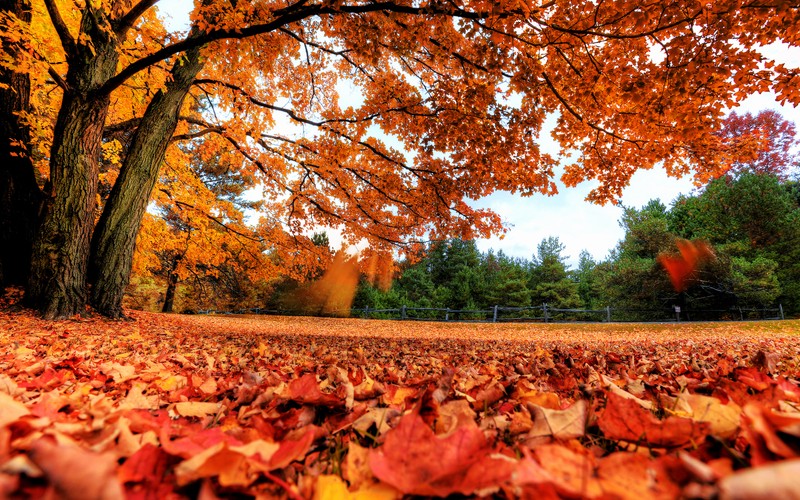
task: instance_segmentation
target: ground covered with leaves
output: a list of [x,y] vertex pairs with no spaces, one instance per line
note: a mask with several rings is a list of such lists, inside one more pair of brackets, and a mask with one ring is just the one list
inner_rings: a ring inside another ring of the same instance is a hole
[[199,317],[133,313],[133,321],[115,322],[94,318],[46,323],[26,311],[5,311],[0,316],[0,498],[248,498],[391,499],[404,497],[485,496],[499,498],[745,498],[798,496],[800,468],[800,322],[637,325],[444,324],[348,319]]

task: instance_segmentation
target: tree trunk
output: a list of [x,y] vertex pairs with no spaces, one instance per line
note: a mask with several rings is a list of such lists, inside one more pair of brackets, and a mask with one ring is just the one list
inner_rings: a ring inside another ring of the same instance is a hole
[[92,231],[94,225],[102,136],[109,105],[109,95],[95,92],[115,73],[118,58],[115,36],[98,25],[96,18],[105,15],[88,6],[82,19],[81,36],[88,35],[92,43],[77,42],[67,54],[69,65],[64,94],[55,126],[50,159],[50,180],[53,188],[46,202],[46,212],[33,249],[29,284],[26,294],[26,302],[41,312],[46,319],[62,318],[85,312],[86,300],[86,271]]
[[[34,237],[38,225],[42,194],[37,184],[30,152],[30,130],[20,119],[18,113],[29,110],[30,80],[27,74],[18,73],[0,66],[0,287],[11,285],[26,285],[29,276],[31,251]],[[13,14],[23,21],[29,23],[31,18],[30,3],[26,0],[0,0],[0,12]],[[9,52],[14,53],[13,46]]]
[[177,286],[178,280],[178,275],[176,271],[172,271],[168,274],[167,281],[167,287],[165,295],[165,300],[162,309],[162,313],[172,313],[173,311],[175,294]]
[[137,129],[114,186],[93,235],[89,277],[93,284],[91,302],[98,312],[111,317],[122,317],[122,300],[130,275],[137,234],[168,145],[177,125],[182,104],[192,83],[203,66],[198,49],[192,49],[173,65],[172,80],[164,91],[157,93],[151,101]]

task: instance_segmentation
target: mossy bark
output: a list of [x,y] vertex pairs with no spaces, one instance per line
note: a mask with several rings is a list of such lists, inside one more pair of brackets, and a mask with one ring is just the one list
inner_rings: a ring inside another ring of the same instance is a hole
[[172,79],[164,90],[157,93],[151,101],[137,129],[120,171],[119,175],[99,220],[92,241],[92,249],[89,274],[92,285],[91,305],[99,312],[110,317],[122,317],[122,300],[130,275],[137,234],[168,146],[177,125],[182,104],[194,80],[202,67],[199,48],[188,51],[173,67]]

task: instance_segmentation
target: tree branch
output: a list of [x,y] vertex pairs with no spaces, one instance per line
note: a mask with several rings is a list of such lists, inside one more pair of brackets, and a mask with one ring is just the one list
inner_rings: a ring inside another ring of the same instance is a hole
[[225,130],[221,127],[210,127],[193,133],[181,134],[173,136],[170,140],[170,142],[174,142],[194,139],[212,133],[221,133]]
[[446,9],[438,7],[415,7],[407,5],[400,5],[393,2],[378,2],[347,6],[311,5],[306,6],[303,2],[299,2],[292,9],[271,22],[238,28],[213,30],[196,36],[192,36],[163,48],[128,65],[98,90],[99,95],[110,93],[135,74],[160,61],[177,54],[194,48],[201,47],[215,41],[247,38],[272,32],[284,26],[313,16],[368,13],[377,12],[388,12],[415,15],[440,15],[468,19],[481,19],[491,16],[489,13],[465,11],[457,8]]
[[638,141],[621,136],[596,124],[586,120],[577,112],[561,94],[545,73],[542,73],[542,77],[549,88],[566,109],[578,120],[596,131],[607,135],[623,142],[627,142],[633,144],[641,149],[642,145],[645,141]]
[[76,51],[76,43],[62,17],[54,0],[44,0],[49,16],[61,42],[63,48],[67,54],[68,58],[74,55]]
[[127,32],[144,13],[151,7],[156,4],[159,0],[140,0],[137,4],[132,7],[130,11],[117,21],[115,29],[115,32],[119,38],[123,38]]

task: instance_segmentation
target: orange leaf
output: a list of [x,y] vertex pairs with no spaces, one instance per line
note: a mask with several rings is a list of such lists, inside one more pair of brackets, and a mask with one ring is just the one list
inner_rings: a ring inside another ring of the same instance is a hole
[[621,397],[613,393],[608,393],[606,407],[598,421],[598,425],[607,438],[641,444],[654,447],[676,447],[699,441],[708,434],[709,424],[705,422],[696,422],[690,419],[671,416],[663,420],[659,420],[651,413],[632,400]]
[[111,454],[99,454],[74,446],[58,444],[49,438],[42,438],[33,443],[30,453],[31,459],[41,468],[48,480],[55,488],[59,496],[63,498],[93,498],[105,500],[124,499],[124,494],[116,475],[117,463],[115,457]]
[[442,496],[458,493],[468,495],[487,487],[497,485],[508,479],[513,472],[514,462],[505,458],[490,455],[490,447],[481,430],[475,426],[462,426],[446,437],[437,437],[416,411],[404,417],[395,429],[387,433],[384,446],[370,451],[369,465],[375,476],[406,494]]

